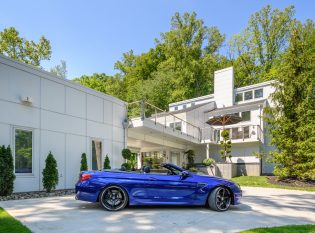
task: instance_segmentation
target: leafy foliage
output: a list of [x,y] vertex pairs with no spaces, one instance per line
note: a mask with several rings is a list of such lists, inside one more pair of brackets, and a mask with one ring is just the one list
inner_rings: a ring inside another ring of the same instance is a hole
[[4,145],[0,147],[0,172],[1,170],[0,177],[0,196],[7,196],[12,194],[13,190],[15,177],[14,172],[14,167],[12,154],[10,146],[7,147],[7,149]]
[[104,163],[103,168],[106,169],[111,169],[110,162],[110,160],[107,153],[104,160]]
[[289,6],[282,11],[278,9],[272,9],[270,5],[268,5],[259,11],[253,14],[250,18],[247,26],[244,31],[233,36],[229,43],[231,56],[236,58],[232,60],[233,65],[235,68],[235,83],[237,87],[256,83],[267,80],[275,79],[273,69],[279,65],[280,58],[282,54],[288,47],[288,39],[292,30],[291,24],[292,25],[294,13],[294,6]]
[[66,61],[62,60],[61,60],[59,65],[57,65],[54,67],[50,69],[50,72],[61,78],[66,79],[67,77],[67,68]]
[[194,162],[195,152],[192,150],[189,150],[185,151],[185,154],[187,158],[187,163],[188,161],[187,165],[187,169],[189,169],[193,167],[194,166]]
[[212,158],[207,158],[203,160],[203,164],[206,166],[211,166],[215,164],[215,160]]
[[223,139],[220,143],[223,149],[220,150],[221,158],[225,159],[226,160],[228,159],[226,158],[230,158],[232,157],[230,153],[231,153],[231,142],[229,136],[229,130],[225,129],[221,132],[221,136]]
[[299,22],[295,22],[290,40],[290,44],[288,49],[283,56],[281,65],[277,69],[277,81],[274,85],[276,89],[273,96],[274,105],[266,109],[266,119],[269,124],[269,129],[272,140],[272,144],[276,146],[278,150],[271,153],[276,164],[275,173],[281,177],[294,177],[302,179],[315,179],[315,94],[315,29],[313,21],[309,20],[303,25]]
[[19,36],[19,33],[14,27],[5,28],[0,34],[0,53],[1,53],[14,59],[34,66],[39,67],[42,60],[49,60],[51,55],[51,48],[50,41],[43,36],[40,38],[38,43],[31,40],[28,40]]
[[127,148],[126,148],[122,150],[122,156],[125,160],[129,160],[130,159],[132,154],[130,150]]
[[88,170],[87,159],[86,153],[82,153],[81,158],[81,162],[80,171],[87,171]]
[[45,191],[49,192],[54,189],[58,183],[59,179],[57,167],[57,162],[51,152],[50,151],[45,161],[45,168],[44,168],[42,173],[43,175],[43,181],[42,179],[43,187],[47,190]]

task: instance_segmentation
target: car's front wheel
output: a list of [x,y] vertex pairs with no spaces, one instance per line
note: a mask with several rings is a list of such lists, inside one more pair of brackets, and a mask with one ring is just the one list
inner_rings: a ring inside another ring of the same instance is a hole
[[101,192],[99,201],[100,201],[101,206],[105,208],[106,210],[111,211],[117,211],[122,209],[127,205],[128,201],[128,196],[125,190],[118,186],[108,186]]
[[225,187],[218,187],[214,189],[209,196],[208,201],[208,203],[211,209],[217,211],[225,211],[230,207],[232,198],[231,199],[231,194],[229,190]]

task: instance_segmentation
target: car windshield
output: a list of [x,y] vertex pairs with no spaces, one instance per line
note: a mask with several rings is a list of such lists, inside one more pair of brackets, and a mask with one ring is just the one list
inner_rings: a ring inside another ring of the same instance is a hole
[[172,174],[180,175],[182,171],[183,171],[185,170],[173,164],[162,164],[161,166],[170,171],[171,171]]

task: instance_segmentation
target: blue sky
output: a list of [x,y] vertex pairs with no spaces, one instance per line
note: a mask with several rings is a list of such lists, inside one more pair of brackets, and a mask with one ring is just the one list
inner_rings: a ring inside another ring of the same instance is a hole
[[95,72],[104,73],[111,75],[115,73],[114,63],[121,58],[123,53],[133,49],[136,54],[148,51],[148,49],[154,46],[154,39],[159,37],[160,33],[170,30],[170,20],[175,12],[196,12],[198,17],[203,19],[207,26],[217,26],[229,39],[231,35],[239,32],[246,26],[250,15],[268,4],[281,9],[292,4],[296,7],[296,18],[304,21],[308,18],[314,19],[315,1],[303,0],[298,1],[282,0],[267,1],[243,0],[207,0],[171,0],[145,0],[79,1],[63,1],[59,0],[49,1],[23,1],[11,0],[1,2],[0,31],[5,27],[14,26],[24,38],[37,40],[42,34],[51,41],[52,49],[52,55],[51,60],[42,62],[42,66],[47,69],[59,63],[61,59],[66,60],[68,68],[68,78],[78,77],[84,74],[90,75]]

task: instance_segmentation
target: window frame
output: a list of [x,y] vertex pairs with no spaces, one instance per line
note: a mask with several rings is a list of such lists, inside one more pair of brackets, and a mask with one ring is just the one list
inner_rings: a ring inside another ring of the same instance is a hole
[[[241,93],[236,93],[234,99],[235,103],[242,102],[244,101],[244,92],[239,92]],[[237,101],[237,96],[240,95],[242,96],[241,100]]]
[[[16,176],[27,177],[34,177],[34,140],[34,128],[18,126],[13,126],[12,129],[13,132],[12,139],[13,144],[12,151],[14,169],[14,173]],[[16,160],[16,130],[20,130],[32,132],[32,162],[31,173],[16,173],[16,168],[15,164]]]
[[93,141],[101,142],[101,151],[100,155],[101,153],[100,157],[101,165],[100,163],[101,167],[102,170],[103,165],[103,157],[102,155],[104,150],[103,146],[104,142],[103,144],[103,139],[99,138],[95,138],[93,137],[91,138],[90,139],[90,151],[91,159],[90,157],[91,166],[91,170],[96,171],[98,171],[98,168],[97,170],[93,170],[93,150],[92,145],[93,147]]
[[[264,88],[258,88],[260,89],[255,89],[254,92],[254,99],[263,98],[264,94]],[[262,96],[256,97],[256,91],[260,91],[261,89],[262,93]]]
[[[247,111],[243,111],[239,113],[241,118],[242,118],[242,122],[250,122],[251,120],[251,111],[249,110]],[[246,112],[249,112],[249,120],[243,120],[243,118],[242,114]]]
[[[244,92],[244,96],[243,101],[249,101],[254,99],[253,92],[253,90],[249,90],[251,91],[246,91]],[[250,99],[246,99],[246,93],[250,93],[249,92],[251,93],[251,98]]]

